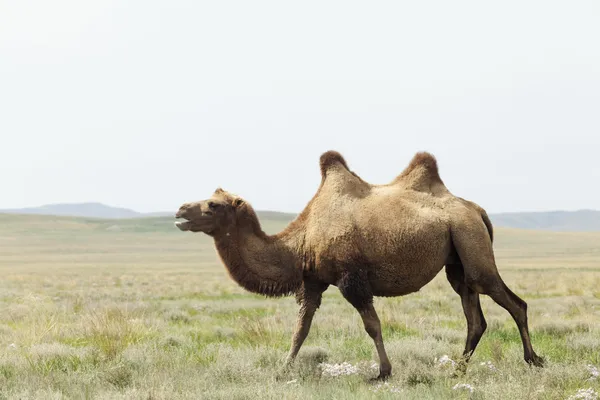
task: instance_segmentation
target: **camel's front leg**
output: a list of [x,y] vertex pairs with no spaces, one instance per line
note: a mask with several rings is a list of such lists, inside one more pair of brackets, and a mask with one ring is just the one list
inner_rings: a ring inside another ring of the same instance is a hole
[[316,283],[308,281],[304,281],[302,289],[297,296],[300,307],[297,319],[297,323],[290,350],[286,359],[286,365],[291,364],[297,355],[301,347],[309,332],[313,317],[316,311],[320,307],[323,292],[327,289],[328,285],[320,283]]
[[356,308],[362,318],[365,329],[368,334],[373,340],[377,350],[380,361],[380,373],[377,379],[383,380],[388,378],[391,374],[392,367],[385,350],[383,341],[380,321],[376,312],[373,306],[373,296],[366,275],[362,270],[346,273],[338,283],[338,287],[343,296]]

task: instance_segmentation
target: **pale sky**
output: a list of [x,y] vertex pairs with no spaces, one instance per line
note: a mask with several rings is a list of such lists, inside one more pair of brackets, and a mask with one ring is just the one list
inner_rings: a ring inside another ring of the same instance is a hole
[[319,185],[318,157],[329,148],[340,151],[356,173],[371,183],[387,183],[402,171],[416,151],[428,150],[438,158],[442,178],[453,193],[477,202],[491,212],[600,208],[600,1],[301,1],[164,1],[0,0],[0,208],[35,206],[48,203],[96,201],[146,211],[174,211],[182,202],[209,197],[217,186],[241,195],[256,208],[300,212]]

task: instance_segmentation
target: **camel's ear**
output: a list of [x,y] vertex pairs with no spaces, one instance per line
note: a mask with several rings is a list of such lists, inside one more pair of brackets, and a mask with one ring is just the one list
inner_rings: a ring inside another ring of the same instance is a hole
[[223,193],[225,191],[220,187],[218,187],[215,191],[214,193],[217,194]]
[[240,198],[236,198],[235,200],[234,198],[233,205],[236,209],[237,208],[244,204],[244,200]]

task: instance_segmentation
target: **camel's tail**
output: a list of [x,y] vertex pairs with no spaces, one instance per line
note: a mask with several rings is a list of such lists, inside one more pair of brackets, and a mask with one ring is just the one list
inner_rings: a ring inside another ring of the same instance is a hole
[[460,197],[458,197],[464,204],[468,206],[473,207],[479,212],[484,223],[487,229],[491,242],[493,243],[494,234],[493,229],[493,225],[487,213],[484,208],[473,202],[464,199]]
[[490,239],[493,244],[493,239],[494,235],[492,222],[491,221],[485,210],[481,209],[480,212],[481,212],[481,216],[490,236]]

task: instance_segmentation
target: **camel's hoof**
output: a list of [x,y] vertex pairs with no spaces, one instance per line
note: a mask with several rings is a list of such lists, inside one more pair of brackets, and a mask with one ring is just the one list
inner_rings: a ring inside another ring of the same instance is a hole
[[456,366],[454,371],[451,376],[453,378],[457,378],[462,377],[466,374],[467,370],[467,363],[464,361],[459,361]]
[[376,378],[371,378],[370,377],[369,382],[373,383],[385,381],[391,376],[391,373],[380,373],[378,377]]
[[545,360],[541,357],[535,354],[534,354],[531,360],[526,360],[528,364],[532,365],[536,367],[543,368],[545,363]]
[[292,368],[292,363],[294,362],[290,361],[292,362],[285,362],[278,370],[275,376],[275,381],[279,381],[289,378],[289,374]]
[[275,375],[275,381],[279,382],[285,380],[289,377],[289,370],[285,369],[281,369],[277,371]]

